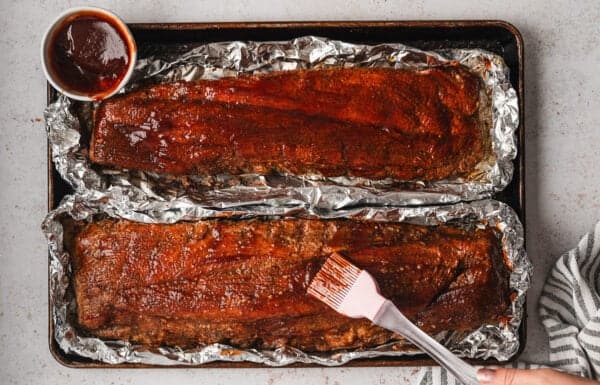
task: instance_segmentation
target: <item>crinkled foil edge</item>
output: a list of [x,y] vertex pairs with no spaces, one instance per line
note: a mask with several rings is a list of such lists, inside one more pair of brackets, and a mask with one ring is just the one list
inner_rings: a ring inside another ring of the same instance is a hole
[[341,365],[355,359],[381,357],[394,357],[421,354],[404,341],[386,344],[375,348],[317,354],[306,353],[297,349],[286,347],[274,350],[241,350],[231,346],[214,344],[191,350],[183,350],[173,347],[165,347],[152,350],[123,341],[107,341],[83,335],[69,320],[75,306],[68,293],[71,269],[69,256],[63,247],[63,228],[60,220],[66,215],[78,220],[91,219],[96,213],[148,223],[171,223],[183,220],[195,220],[224,217],[247,218],[266,215],[329,218],[352,218],[362,220],[404,222],[423,225],[436,225],[444,223],[455,223],[467,226],[491,226],[500,230],[506,262],[512,269],[510,277],[510,287],[514,292],[510,309],[507,314],[507,322],[483,326],[470,333],[441,333],[436,337],[454,352],[464,357],[479,359],[494,358],[501,361],[509,360],[519,349],[519,326],[524,315],[525,294],[530,284],[531,266],[524,249],[524,231],[515,212],[506,204],[491,200],[426,207],[368,207],[339,210],[324,210],[316,208],[250,206],[237,210],[224,210],[200,208],[192,203],[182,204],[178,208],[169,207],[164,210],[137,208],[133,210],[128,201],[105,196],[95,199],[89,196],[74,195],[65,197],[59,206],[47,215],[41,226],[49,244],[49,267],[51,309],[54,326],[54,337],[63,351],[110,364],[125,363],[140,363],[156,365],[198,365],[219,360],[233,362],[247,361],[272,366],[281,366],[297,363],[315,364],[327,366]]
[[501,57],[480,49],[454,49],[426,52],[399,44],[361,45],[312,36],[304,36],[289,41],[271,42],[229,42],[211,43],[194,47],[183,53],[157,53],[139,60],[127,91],[142,84],[183,80],[213,79],[245,73],[253,73],[333,66],[378,66],[400,68],[422,68],[450,61],[460,62],[482,77],[488,97],[482,97],[482,102],[491,99],[491,117],[483,117],[485,121],[490,121],[490,136],[493,154],[481,162],[469,178],[434,182],[412,181],[372,180],[348,177],[326,178],[317,175],[295,176],[289,175],[273,177],[250,174],[235,177],[226,175],[204,178],[190,179],[191,183],[205,186],[199,191],[188,191],[169,177],[138,171],[109,171],[91,167],[86,148],[80,146],[80,122],[70,111],[71,101],[62,95],[45,110],[46,126],[54,163],[59,174],[80,193],[104,192],[113,189],[119,189],[124,196],[139,202],[162,201],[193,200],[207,207],[231,208],[248,204],[291,205],[309,205],[326,209],[336,209],[358,205],[417,205],[447,203],[491,197],[493,193],[501,190],[511,181],[517,148],[515,135],[519,122],[517,94],[509,82],[509,71]]

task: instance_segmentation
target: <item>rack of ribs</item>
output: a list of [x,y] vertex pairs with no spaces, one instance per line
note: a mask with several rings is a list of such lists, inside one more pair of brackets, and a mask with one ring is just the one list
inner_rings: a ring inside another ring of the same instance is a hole
[[201,81],[168,83],[149,86],[104,101],[94,112],[94,124],[89,155],[93,162],[114,168],[140,170],[173,175],[204,175],[278,174],[363,177],[371,179],[418,180],[430,181],[468,176],[489,153],[489,128],[481,116],[482,80],[465,67],[456,63],[423,69],[359,68],[338,68],[286,71]]
[[65,234],[65,243],[72,258],[72,282],[76,300],[78,325],[90,334],[107,339],[125,340],[150,346],[176,346],[187,348],[213,343],[226,343],[241,348],[273,348],[289,346],[308,351],[331,351],[339,349],[374,346],[401,338],[362,319],[351,319],[338,314],[305,292],[309,283],[329,254],[338,252],[375,277],[384,296],[391,299],[407,317],[429,333],[447,330],[471,331],[487,323],[496,323],[503,319],[510,303],[509,270],[504,263],[501,242],[495,230],[490,228],[468,230],[446,225],[428,226],[352,220],[282,219],[220,219],[172,224],[144,224],[124,220],[98,219],[90,223],[75,222]]

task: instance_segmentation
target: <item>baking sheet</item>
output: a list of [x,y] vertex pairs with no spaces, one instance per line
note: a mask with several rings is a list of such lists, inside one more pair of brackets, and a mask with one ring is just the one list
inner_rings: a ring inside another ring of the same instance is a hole
[[149,223],[172,223],[182,220],[195,220],[224,217],[241,219],[267,215],[287,217],[291,216],[315,218],[345,218],[361,220],[403,222],[424,225],[434,225],[450,223],[460,226],[490,226],[496,228],[501,235],[506,262],[511,267],[510,286],[514,293],[510,309],[506,315],[507,321],[493,325],[484,325],[472,333],[443,333],[435,336],[457,354],[467,358],[507,360],[519,350],[519,326],[523,318],[525,295],[529,286],[531,266],[523,248],[524,235],[523,228],[513,210],[503,203],[491,200],[427,207],[367,207],[342,210],[325,210],[314,208],[251,206],[232,211],[201,209],[190,207],[169,208],[163,211],[147,210],[142,206],[130,206],[128,200],[121,201],[115,196],[106,196],[93,199],[89,196],[74,195],[66,197],[58,208],[48,214],[42,227],[49,243],[50,257],[50,301],[55,340],[64,352],[111,364],[128,363],[142,363],[152,365],[198,365],[218,360],[233,362],[246,361],[273,366],[280,366],[299,363],[335,366],[360,358],[409,356],[422,353],[402,341],[386,344],[375,348],[342,351],[331,353],[313,354],[287,347],[274,350],[241,350],[231,346],[214,344],[188,350],[183,350],[173,347],[150,349],[123,341],[105,341],[82,334],[72,322],[75,306],[69,289],[70,263],[69,255],[63,248],[63,231],[61,220],[68,216],[78,220],[90,220],[97,214]]
[[[399,21],[337,22],[235,23],[163,23],[129,24],[143,52],[169,51],[182,53],[188,51],[191,45],[196,46],[205,42],[232,39],[242,36],[256,40],[284,40],[304,34],[321,35],[365,43],[392,41],[404,41],[422,49],[435,50],[442,48],[472,47],[485,49],[502,56],[510,66],[511,81],[519,96],[519,151],[516,162],[516,175],[508,188],[494,195],[499,199],[508,202],[524,221],[524,154],[523,139],[524,135],[523,114],[523,45],[519,30],[505,21],[474,20],[470,21]],[[53,304],[49,301],[50,350],[59,362],[70,367],[102,368],[127,367],[153,367],[157,365],[140,363],[112,364],[89,360],[72,353],[64,353],[54,339],[55,326],[52,317]],[[52,165],[49,145],[48,202],[49,208],[56,208],[64,195],[71,191]],[[422,356],[412,357],[403,356],[398,358],[380,358],[372,360],[357,360],[348,362],[348,366],[430,365],[436,363]],[[211,362],[197,367],[258,367],[253,362]],[[151,205],[147,202],[143,205],[149,210],[159,210],[164,206],[161,201]],[[57,93],[48,87],[48,104],[57,100]],[[525,345],[525,326],[523,321],[521,327],[521,346]],[[183,209],[187,214],[202,210]],[[300,363],[293,366],[304,366],[311,365]],[[126,206],[128,198],[122,201]],[[190,364],[178,364],[182,367]]]

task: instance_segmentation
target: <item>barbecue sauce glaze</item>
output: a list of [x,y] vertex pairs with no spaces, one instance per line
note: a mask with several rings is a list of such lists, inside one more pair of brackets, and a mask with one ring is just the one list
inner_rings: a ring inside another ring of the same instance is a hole
[[127,41],[126,34],[117,23],[109,17],[101,13],[91,12],[86,12],[75,15],[64,21],[51,38],[50,45],[50,69],[61,84],[66,90],[84,94],[96,99],[100,99],[114,90],[126,74],[131,57],[131,50]]

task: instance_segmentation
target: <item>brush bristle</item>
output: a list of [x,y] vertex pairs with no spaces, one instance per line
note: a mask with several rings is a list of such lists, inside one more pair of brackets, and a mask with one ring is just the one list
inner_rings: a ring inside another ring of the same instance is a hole
[[307,293],[327,304],[335,310],[338,310],[350,290],[361,272],[361,270],[346,260],[340,255],[334,252],[325,262],[311,282],[307,290]]

